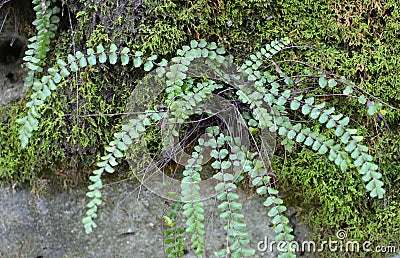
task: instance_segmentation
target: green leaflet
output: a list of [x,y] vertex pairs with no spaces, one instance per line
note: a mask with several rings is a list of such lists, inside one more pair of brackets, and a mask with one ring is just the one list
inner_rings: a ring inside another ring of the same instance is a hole
[[319,85],[321,88],[325,88],[327,86],[328,82],[325,77],[320,77],[319,80]]

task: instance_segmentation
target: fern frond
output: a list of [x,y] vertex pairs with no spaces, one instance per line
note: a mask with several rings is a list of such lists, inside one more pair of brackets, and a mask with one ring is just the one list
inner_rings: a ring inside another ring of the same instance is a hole
[[195,150],[192,154],[192,158],[188,160],[188,162],[183,173],[183,178],[181,181],[181,200],[186,203],[183,206],[183,214],[186,219],[186,233],[191,236],[192,249],[196,249],[195,253],[199,256],[202,255],[205,247],[204,242],[204,237],[205,233],[204,226],[204,205],[201,199],[199,182],[201,181],[200,172],[202,169],[202,165],[203,157],[201,153],[202,149],[201,144],[195,146]]
[[93,171],[93,175],[88,178],[93,183],[87,187],[89,191],[85,195],[91,199],[87,205],[88,210],[86,211],[86,215],[82,220],[86,233],[90,234],[97,226],[93,219],[97,218],[98,206],[102,204],[102,195],[101,190],[103,186],[101,177],[104,172],[110,173],[114,173],[115,169],[113,168],[118,164],[117,159],[125,157],[125,153],[134,140],[139,138],[141,133],[145,132],[145,126],[152,124],[147,114],[137,116],[139,118],[129,120],[129,123],[122,125],[122,131],[114,134],[115,139],[108,144],[110,145],[105,147],[107,154],[101,157],[101,161],[97,163],[98,169]]
[[57,59],[57,65],[48,69],[48,75],[43,76],[40,80],[35,80],[32,84],[32,88],[34,91],[31,95],[32,100],[27,103],[26,106],[28,108],[27,115],[17,120],[17,123],[21,125],[19,136],[23,148],[26,147],[34,131],[38,129],[40,115],[38,109],[57,88],[57,86],[61,81],[69,76],[72,72],[76,72],[80,69],[84,68],[89,65],[92,66],[104,63],[108,60],[110,64],[114,64],[120,59],[122,65],[127,65],[133,57],[133,63],[136,68],[142,65],[145,71],[152,69],[154,65],[166,65],[164,61],[159,64],[155,64],[154,60],[156,60],[158,56],[151,56],[147,58],[143,57],[143,53],[139,51],[132,53],[129,48],[124,47],[119,52],[116,44],[111,44],[107,52],[101,44],[96,47],[96,51],[92,48],[87,49],[86,54],[80,51],[76,51],[75,55],[69,54],[66,61],[61,59]]
[[51,39],[54,38],[57,29],[57,25],[60,20],[56,15],[61,10],[56,6],[51,5],[57,1],[55,0],[34,0],[33,3],[35,5],[33,9],[36,15],[36,19],[32,23],[35,27],[38,34],[28,39],[29,43],[23,59],[25,62],[24,64],[29,70],[25,79],[24,86],[28,87],[32,87],[37,80],[35,74],[43,72],[43,63],[46,58],[46,54],[50,51],[50,47]]
[[184,243],[186,240],[183,235],[186,229],[177,226],[177,222],[176,221],[178,214],[182,208],[182,203],[179,202],[171,204],[170,208],[167,212],[167,216],[163,216],[164,222],[167,227],[165,231],[165,237],[164,244],[168,246],[165,250],[168,258],[183,257],[184,253]]
[[[242,257],[255,255],[255,250],[248,247],[250,241],[248,237],[248,233],[244,231],[246,227],[244,221],[244,215],[240,213],[242,206],[238,201],[239,197],[234,191],[237,189],[236,182],[240,181],[241,177],[230,172],[229,170],[238,160],[237,156],[232,155],[228,156],[228,150],[221,147],[228,141],[232,144],[232,139],[220,133],[218,127],[209,127],[208,130],[210,139],[208,144],[215,148],[211,151],[211,155],[215,160],[211,166],[219,172],[212,177],[220,182],[215,186],[215,190],[218,192],[217,199],[222,202],[218,205],[218,209],[220,212],[220,218],[226,221],[224,228],[227,233],[225,247],[217,252],[216,255],[221,256]],[[229,157],[231,160],[224,160]]]
[[270,128],[270,131],[278,131],[279,135],[286,137],[282,142],[290,151],[295,141],[310,147],[315,151],[322,155],[329,154],[329,160],[335,163],[343,172],[347,170],[349,164],[352,163],[358,170],[361,175],[363,175],[362,180],[367,183],[366,188],[370,193],[371,197],[383,198],[385,191],[383,188],[383,182],[379,179],[383,176],[378,171],[378,166],[372,162],[372,157],[368,152],[368,147],[360,143],[364,137],[357,135],[357,129],[348,128],[350,118],[339,113],[335,114],[335,107],[325,108],[327,103],[323,102],[316,104],[313,96],[303,100],[303,95],[292,97],[290,90],[285,90],[281,95],[268,93],[265,97],[274,105],[282,107],[278,112],[284,111],[286,102],[290,104],[290,109],[295,111],[301,108],[301,113],[308,116],[312,119],[318,121],[321,125],[325,125],[329,129],[335,129],[335,136],[339,138],[339,143],[335,144],[335,140],[329,139],[317,132],[310,132],[310,128],[302,128],[302,124],[299,123],[293,126],[287,116],[276,117],[275,122],[277,124]]

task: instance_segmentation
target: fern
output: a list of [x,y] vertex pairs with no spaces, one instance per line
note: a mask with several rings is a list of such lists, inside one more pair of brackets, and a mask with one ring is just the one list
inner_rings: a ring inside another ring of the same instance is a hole
[[[239,174],[244,173],[250,177],[251,181],[251,185],[255,187],[257,194],[261,196],[270,195],[263,204],[263,205],[270,208],[268,215],[272,220],[274,231],[278,234],[275,238],[275,242],[284,242],[287,244],[280,246],[282,254],[278,257],[295,257],[293,248],[291,248],[290,243],[294,238],[292,234],[293,229],[288,225],[289,221],[287,217],[282,213],[286,211],[286,208],[283,204],[283,200],[279,196],[279,192],[273,187],[274,183],[271,179],[270,175],[266,169],[267,166],[266,161],[254,158],[256,155],[252,152],[247,150],[246,146],[238,146],[233,144],[229,158],[235,166],[240,168]],[[244,177],[237,177],[236,181],[240,181]],[[223,255],[226,252],[222,252]]]
[[168,227],[165,231],[166,239],[165,237],[164,244],[168,246],[165,250],[168,258],[182,257],[184,254],[184,243],[186,239],[184,238],[183,234],[185,231],[185,229],[177,226],[176,221],[178,214],[182,207],[182,203],[173,203],[167,213],[167,216],[163,216],[164,221],[167,227]]
[[[218,205],[218,209],[220,212],[220,218],[226,220],[226,223],[224,227],[227,233],[227,240],[224,248],[218,251],[215,255],[222,256],[232,255],[230,257],[236,257],[251,256],[255,254],[255,250],[248,247],[250,241],[248,237],[248,233],[244,231],[246,225],[243,221],[244,215],[238,212],[242,209],[242,205],[238,202],[239,196],[234,192],[237,188],[236,183],[243,179],[239,174],[235,174],[230,171],[230,169],[238,158],[238,156],[232,155],[228,156],[229,151],[223,147],[226,142],[233,143],[232,138],[228,136],[225,136],[220,132],[218,127],[210,127],[207,129],[210,137],[209,144],[214,148],[211,153],[211,156],[216,160],[212,163],[212,167],[218,172],[212,177],[220,182],[214,188],[218,192],[217,199],[222,202]],[[224,160],[229,157],[230,160]]]
[[128,146],[132,144],[134,140],[139,138],[140,134],[145,131],[145,126],[150,124],[150,120],[147,115],[139,115],[137,119],[131,119],[128,124],[124,124],[122,127],[122,132],[114,133],[115,140],[111,141],[108,146],[105,147],[107,154],[101,157],[101,161],[97,163],[98,169],[93,171],[93,175],[88,178],[94,183],[88,186],[88,191],[85,195],[91,199],[87,205],[88,210],[86,211],[86,215],[82,220],[87,234],[90,234],[97,226],[93,219],[97,218],[98,206],[102,204],[102,198],[101,190],[103,186],[101,176],[104,172],[111,173],[115,171],[114,167],[118,165],[117,158],[121,158],[125,156],[123,153],[128,149]]
[[[87,49],[86,54],[78,50],[75,55],[69,54],[66,61],[61,59],[57,59],[57,65],[48,69],[48,74],[44,76],[39,80],[35,80],[35,83],[33,87],[34,92],[31,95],[31,101],[26,104],[26,107],[29,108],[27,115],[17,120],[17,123],[21,125],[19,138],[21,139],[22,148],[26,148],[33,131],[37,130],[40,116],[38,112],[38,107],[43,104],[48,97],[57,89],[57,85],[64,79],[68,78],[71,72],[77,72],[78,70],[87,66],[93,66],[99,64],[106,63],[108,59],[110,64],[116,64],[119,58],[123,66],[127,65],[133,56],[133,62],[135,67],[139,67],[143,64],[143,69],[147,71],[153,68],[156,56],[151,56],[144,59],[142,51],[136,51],[134,54],[130,52],[130,48],[123,47],[120,52],[115,44],[111,44],[107,52],[101,44],[96,47],[96,51],[92,48]],[[165,62],[161,62],[160,66],[165,65]]]
[[[324,109],[327,103],[323,102],[316,104],[314,97],[310,97],[302,101],[303,95],[293,97],[289,89],[279,92],[279,83],[272,76],[268,76],[264,80],[271,81],[272,89],[266,89],[259,86],[260,84],[255,83],[255,88],[250,95],[243,93],[247,88],[241,89],[238,93],[239,99],[251,106],[255,106],[254,113],[255,117],[260,124],[261,128],[268,127],[271,132],[277,132],[286,138],[281,142],[290,151],[294,143],[293,138],[297,143],[302,143],[321,154],[325,154],[329,151],[329,159],[339,166],[342,171],[346,171],[350,160],[345,153],[347,152],[353,160],[353,165],[358,168],[363,180],[368,183],[365,188],[370,192],[371,197],[383,198],[385,191],[383,188],[383,182],[379,179],[383,176],[378,172],[378,166],[372,162],[372,156],[367,153],[368,149],[365,145],[358,144],[363,138],[356,135],[357,129],[348,129],[349,117],[345,117],[341,114],[333,115],[335,108]],[[285,116],[286,110],[285,104],[289,104],[291,110],[295,111],[301,107],[301,111],[303,115],[309,115],[310,118],[316,120],[321,124],[326,124],[327,129],[336,128],[335,135],[340,138],[341,143],[334,145],[334,140],[328,140],[317,132],[310,133],[311,129],[306,127],[300,132],[302,125],[298,123],[295,128],[291,123],[289,117]],[[254,81],[261,78],[261,72],[257,73],[257,69],[262,65],[256,61],[257,57],[263,57],[270,58],[285,47],[289,43],[285,40],[281,42],[277,41],[271,43],[270,47],[263,48],[249,59],[241,68],[245,72],[249,75],[247,80]],[[319,85],[323,90],[326,86],[333,87],[338,83],[333,79],[326,80],[325,75],[318,78]],[[272,124],[272,119],[265,108],[260,107],[262,100],[271,105],[274,112],[275,120],[275,124]],[[379,111],[376,105],[372,105],[367,112],[372,115]],[[344,95],[354,92],[350,83],[343,91]],[[285,77],[285,82],[287,86],[291,86],[292,82],[291,78]],[[361,104],[366,101],[363,95],[357,98]],[[341,144],[346,144],[345,148]]]
[[199,256],[203,255],[204,247],[204,237],[205,233],[204,226],[204,212],[203,203],[200,199],[200,187],[198,184],[201,180],[199,171],[200,172],[202,168],[201,164],[203,160],[201,144],[199,141],[199,145],[195,146],[195,150],[192,154],[192,158],[188,160],[187,164],[183,173],[183,178],[181,182],[182,194],[181,201],[186,203],[183,206],[183,214],[186,219],[186,233],[191,235],[192,248],[195,249],[195,253]]
[[59,23],[60,19],[55,15],[60,12],[59,6],[52,7],[51,4],[56,2],[56,0],[48,1],[50,0],[34,0],[33,3],[35,5],[34,10],[36,15],[36,19],[32,23],[35,27],[37,31],[37,35],[32,37],[28,41],[31,43],[27,45],[28,49],[25,51],[25,55],[23,59],[25,61],[25,65],[29,70],[24,84],[26,87],[30,87],[34,86],[35,82],[35,74],[43,72],[43,61],[45,60],[47,51],[50,51],[50,41],[55,35],[57,28],[57,24]]
[[[258,195],[264,196],[265,195],[269,195],[263,205],[270,208],[268,215],[272,219],[271,221],[273,225],[274,230],[276,233],[275,242],[284,242],[286,245],[280,246],[282,254],[279,255],[279,257],[295,257],[294,253],[295,251],[290,245],[294,238],[292,233],[293,229],[288,225],[289,219],[283,214],[286,210],[286,206],[283,205],[283,200],[279,196],[279,192],[274,188],[270,177],[267,172],[263,161],[258,159],[248,160],[244,160],[244,170],[249,174],[252,179],[252,185],[257,187],[256,191]],[[252,152],[247,154],[248,158],[249,157],[253,156]]]
[[[50,51],[50,41],[55,35],[57,28],[57,24],[60,20],[56,15],[61,10],[56,6],[52,8],[51,4],[56,2],[56,0],[49,1],[43,0],[34,0],[33,3],[35,5],[34,10],[36,14],[36,18],[32,23],[35,27],[37,31],[37,35],[28,39],[29,43],[23,59],[25,62],[24,64],[29,70],[24,81],[24,86],[32,89],[36,92],[31,95],[32,100],[25,105],[30,109],[28,115],[16,121],[20,124],[24,125],[20,130],[19,138],[20,138],[23,147],[25,146],[32,134],[32,131],[37,130],[38,126],[38,118],[40,118],[40,114],[38,112],[38,108],[43,102],[46,97],[50,95],[49,86],[43,86],[43,78],[42,81],[37,78],[37,74],[43,73],[43,67],[47,52]],[[51,85],[50,89],[54,89],[53,85]]]
[[[27,85],[32,81],[32,100],[25,105],[29,108],[26,115],[17,122],[21,124],[20,137],[23,148],[27,145],[33,131],[37,130],[40,116],[38,109],[57,87],[61,81],[68,78],[71,72],[76,72],[86,67],[106,63],[113,65],[120,61],[122,66],[130,65],[148,72],[153,70],[159,79],[152,81],[156,93],[165,92],[166,98],[162,103],[168,110],[160,112],[150,106],[154,103],[142,103],[137,99],[137,107],[146,107],[144,113],[124,123],[121,132],[114,134],[114,139],[105,149],[106,153],[97,164],[98,167],[89,178],[92,183],[88,188],[87,195],[90,199],[83,222],[86,233],[90,233],[97,226],[94,220],[97,216],[99,207],[102,203],[102,185],[101,177],[104,172],[113,173],[118,159],[126,157],[131,145],[140,145],[139,139],[145,134],[147,126],[163,122],[163,132],[168,135],[163,142],[163,150],[167,151],[176,143],[174,139],[179,136],[179,125],[189,119],[191,115],[204,113],[213,114],[218,110],[210,108],[210,104],[215,92],[224,88],[224,84],[231,86],[239,101],[250,109],[247,119],[248,125],[260,132],[261,141],[267,135],[277,134],[282,138],[281,143],[288,151],[292,151],[295,144],[303,145],[320,154],[325,155],[343,171],[353,166],[357,168],[371,197],[383,198],[385,192],[379,169],[368,152],[367,146],[361,144],[363,138],[357,135],[357,129],[350,128],[350,118],[337,112],[334,107],[328,107],[328,103],[294,90],[296,84],[293,77],[287,76],[272,59],[280,52],[291,47],[289,39],[281,39],[272,42],[253,54],[238,68],[233,62],[233,57],[226,54],[224,48],[213,42],[209,43],[203,40],[190,42],[190,46],[183,46],[169,62],[164,59],[158,63],[156,54],[146,58],[140,50],[133,53],[126,46],[120,50],[112,43],[107,49],[102,45],[87,49],[85,53],[77,51],[75,55],[69,54],[66,60],[59,59],[40,80],[27,78]],[[204,212],[203,208],[200,175],[202,160],[201,151],[206,147],[212,147],[211,155],[216,159],[212,166],[217,172],[213,177],[220,181],[216,188],[219,192],[218,199],[222,202],[219,207],[221,217],[226,221],[227,241],[225,247],[219,251],[217,255],[230,255],[234,257],[249,256],[254,254],[254,250],[247,248],[249,241],[240,211],[241,205],[237,202],[238,196],[235,192],[237,182],[244,179],[242,174],[248,175],[258,194],[267,197],[264,203],[269,209],[268,214],[272,219],[277,241],[285,241],[286,245],[282,251],[281,257],[292,257],[294,252],[289,242],[293,240],[292,230],[288,225],[288,218],[283,215],[285,208],[268,170],[270,158],[267,146],[255,146],[261,151],[259,160],[250,150],[250,145],[241,143],[241,139],[231,135],[224,136],[216,127],[206,129],[211,138],[209,141],[199,140],[199,144],[186,163],[179,201],[183,202],[183,214],[186,219],[186,233],[191,235],[192,246],[200,256],[204,250]],[[330,78],[322,72],[312,78],[318,80],[318,91],[341,90],[343,95],[355,98],[363,105],[369,100],[362,94],[351,95],[362,92],[352,84],[340,79]],[[181,230],[173,230],[172,225],[165,242],[171,245],[167,253],[171,256],[181,256],[183,240]],[[308,118],[334,132],[335,138],[330,138],[325,130],[317,131],[303,123],[292,123],[291,113]],[[42,72],[36,59],[43,60],[43,56],[31,56],[28,60],[31,71]],[[381,103],[370,102],[367,113],[373,115],[380,111]],[[265,68],[265,63],[272,63],[278,75],[274,75]],[[46,39],[40,48],[46,50],[48,46]],[[173,225],[171,215],[163,218]],[[222,147],[227,142],[231,147],[230,151]]]

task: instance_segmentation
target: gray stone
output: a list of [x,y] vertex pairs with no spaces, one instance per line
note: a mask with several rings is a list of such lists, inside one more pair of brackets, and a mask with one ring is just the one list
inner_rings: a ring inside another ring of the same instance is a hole
[[24,53],[27,43],[27,39],[25,35],[15,30],[14,19],[11,19],[7,13],[8,8],[4,7],[0,11],[0,26],[6,16],[7,18],[0,34],[0,106],[5,105],[22,97],[25,90],[23,83],[27,70],[22,67]]
[[[165,257],[163,249],[163,222],[162,217],[165,213],[166,207],[165,200],[145,189],[140,189],[137,183],[125,181],[117,184],[105,186],[103,190],[105,205],[100,208],[99,216],[96,220],[98,226],[91,235],[85,235],[81,221],[84,215],[86,198],[84,190],[78,190],[53,194],[53,196],[40,198],[26,190],[14,190],[10,188],[0,188],[0,257],[149,257]],[[247,199],[243,197],[241,200],[251,247],[257,250],[257,246],[260,241],[272,241],[275,235],[273,229],[269,227],[270,221],[267,215],[268,209],[262,206],[263,198],[255,197]],[[225,240],[223,221],[220,220],[215,199],[210,199],[205,202],[206,224],[206,243],[207,249],[204,257],[214,257],[214,252],[221,248]],[[256,257],[277,257],[276,253],[256,251]],[[193,252],[189,251],[184,257],[196,257]],[[189,243],[186,250],[190,250]],[[181,219],[178,223],[184,223]],[[296,230],[301,227],[297,225]]]

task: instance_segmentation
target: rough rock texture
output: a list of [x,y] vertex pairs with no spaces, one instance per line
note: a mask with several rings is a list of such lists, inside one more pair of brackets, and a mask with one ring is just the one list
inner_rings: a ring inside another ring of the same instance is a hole
[[[26,36],[18,32],[10,21],[4,25],[0,34],[0,106],[6,105],[12,101],[20,99],[25,89],[23,85],[23,80],[27,71],[21,67],[22,60],[27,42]],[[6,14],[6,10],[0,10],[0,21],[4,20]]]
[[[0,188],[0,201],[1,205],[0,214],[0,257],[160,257],[164,257],[163,241],[162,216],[165,211],[165,200],[145,189],[139,189],[136,183],[123,182],[105,187],[104,194],[106,205],[101,208],[97,222],[98,226],[91,235],[85,235],[81,222],[84,213],[85,195],[83,191],[65,192],[56,194],[52,197],[40,198],[25,190],[14,190],[10,188]],[[272,240],[275,232],[268,226],[270,220],[266,214],[268,210],[263,207],[261,198],[256,197],[243,200],[243,211],[245,215],[251,242],[251,247],[257,249],[258,242],[267,239]],[[208,248],[205,257],[214,257],[213,252],[221,247],[224,242],[224,234],[216,207],[215,200],[211,199],[206,202],[206,239]],[[276,253],[257,251],[256,257],[277,257]],[[305,231],[304,226],[296,226],[296,234],[303,238]],[[188,252],[184,257],[196,257],[192,252]]]

